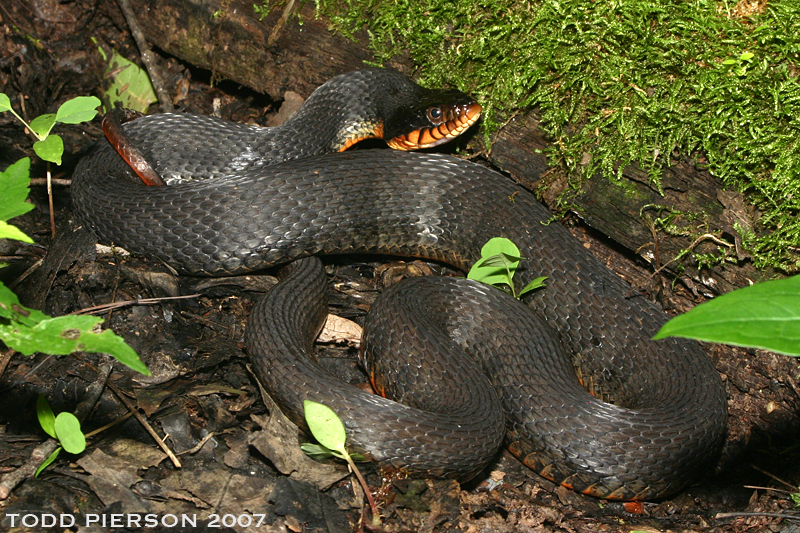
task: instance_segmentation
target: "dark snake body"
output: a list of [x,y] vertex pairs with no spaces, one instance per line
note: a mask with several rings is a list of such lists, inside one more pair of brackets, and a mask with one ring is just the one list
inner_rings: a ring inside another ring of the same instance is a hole
[[[516,242],[526,262],[517,275],[523,285],[539,274],[548,276],[547,287],[526,298],[527,308],[497,290],[467,281],[414,281],[389,290],[393,297],[434,314],[399,319],[390,313],[372,319],[380,328],[395,328],[388,345],[412,345],[407,320],[433,324],[456,337],[457,349],[477,358],[496,387],[483,389],[482,377],[464,373],[467,393],[457,392],[449,379],[461,376],[464,356],[452,356],[457,369],[410,376],[424,387],[445,380],[445,394],[422,390],[434,408],[414,409],[358,390],[323,373],[306,354],[324,318],[325,275],[315,260],[298,261],[284,274],[287,278],[253,309],[246,339],[258,378],[291,419],[303,426],[302,399],[311,399],[331,406],[347,425],[348,443],[382,461],[420,473],[465,478],[485,466],[503,436],[502,406],[510,449],[544,476],[583,492],[609,498],[649,499],[679,490],[718,452],[726,430],[726,394],[718,374],[698,344],[681,340],[650,341],[667,316],[595,259],[562,225],[548,224],[549,212],[528,192],[490,169],[445,155],[369,150],[323,155],[331,141],[315,141],[307,130],[320,92],[327,100],[358,101],[363,91],[381,92],[383,83],[414,85],[382,70],[366,70],[321,87],[287,126],[267,130],[191,115],[154,115],[125,125],[128,134],[165,177],[215,177],[163,187],[141,187],[111,146],[102,142],[76,169],[71,190],[78,217],[102,240],[163,261],[184,272],[199,275],[227,275],[247,272],[313,255],[371,253],[421,257],[468,269],[488,239],[501,236]],[[616,406],[591,396],[575,376],[574,365],[592,377],[593,390],[613,391]],[[543,321],[553,329],[542,333],[525,329]],[[278,148],[291,133],[288,156]],[[428,292],[414,296],[411,287]],[[389,373],[408,373],[399,366]]]

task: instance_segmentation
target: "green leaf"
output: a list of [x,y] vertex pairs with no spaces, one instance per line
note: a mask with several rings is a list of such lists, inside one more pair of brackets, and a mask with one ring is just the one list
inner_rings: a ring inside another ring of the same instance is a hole
[[36,134],[40,141],[45,139],[49,134],[56,121],[56,115],[51,113],[49,114],[44,114],[37,117],[31,121],[30,126],[31,130]]
[[301,446],[302,451],[311,457],[317,460],[327,459],[327,458],[336,456],[338,457],[337,453],[330,449],[326,447],[319,444],[307,443],[302,443]]
[[3,112],[8,111],[12,109],[10,101],[10,98],[4,93],[0,93],[0,112]]
[[56,417],[54,426],[57,437],[64,450],[69,453],[76,454],[82,453],[86,447],[86,442],[85,437],[81,429],[79,420],[72,413],[66,412],[62,412]]
[[10,219],[28,212],[34,208],[33,204],[26,202],[29,192],[30,176],[29,178],[30,158],[26,157],[9,166],[6,170],[0,173],[0,238],[14,239],[26,242],[33,243],[32,239],[16,227],[5,222]]
[[[0,317],[12,321],[6,327],[32,327],[42,320],[49,317],[42,312],[32,309],[27,308],[21,305],[16,294],[0,282]],[[0,339],[6,340],[2,333],[3,324],[0,320]]]
[[65,124],[76,124],[91,121],[98,113],[98,108],[101,104],[100,100],[93,96],[80,96],[67,101],[62,104],[57,111],[56,116],[56,121]]
[[34,208],[33,204],[26,202],[29,192],[30,176],[29,178],[30,162],[30,158],[25,157],[11,165],[4,171],[0,174],[0,220],[6,221],[16,216],[22,215]]
[[48,457],[37,469],[33,477],[38,477],[41,472],[55,460],[58,456],[62,448],[58,446]]
[[685,314],[675,317],[664,325],[653,339],[658,339],[670,336],[686,337],[698,340],[765,349],[793,356],[800,356],[800,275],[762,283],[733,291],[702,304]]
[[501,237],[496,237],[491,239],[481,248],[481,257],[488,257],[500,254],[505,254],[517,260],[521,259],[518,247],[509,239]]
[[94,326],[102,320],[100,318],[88,315],[70,315],[58,317],[45,317],[30,327],[17,327],[13,324],[5,325],[0,325],[0,335],[9,346],[25,355],[30,355],[36,352],[42,352],[57,355],[64,355],[69,354],[78,349],[78,341],[83,334],[91,331]]
[[64,151],[64,146],[62,138],[55,134],[48,136],[46,139],[35,142],[33,146],[34,152],[42,159],[60,165],[61,163],[61,157]]
[[105,75],[111,83],[109,87],[104,93],[112,107],[119,101],[123,107],[146,113],[149,105],[156,102],[157,98],[151,82],[146,72],[114,50],[111,56]]
[[95,326],[102,322],[100,318],[87,315],[70,315],[52,318],[38,311],[26,308],[20,305],[15,294],[0,283],[0,316],[11,319],[9,324],[0,323],[0,337],[9,347],[26,355],[41,352],[57,355],[64,355],[79,351],[85,351],[95,353],[108,353],[130,368],[145,375],[150,375],[149,371],[133,349],[120,337],[109,330],[94,332]]
[[506,238],[491,238],[482,248],[481,253],[482,258],[472,267],[467,275],[468,278],[492,285],[504,284],[513,287],[513,276],[521,259],[519,250],[513,242]]
[[520,291],[519,295],[520,297],[528,292],[545,286],[544,281],[548,278],[545,276],[535,278],[535,279],[530,282]]
[[513,282],[513,275],[516,270],[517,263],[510,261],[502,254],[492,256],[483,258],[474,264],[468,273],[467,278],[482,282],[493,286],[504,285],[511,287]]
[[33,239],[26,234],[15,226],[7,223],[7,222],[0,220],[0,238],[9,239],[19,240],[24,242],[33,243]]
[[326,405],[308,400],[304,400],[304,408],[306,421],[312,434],[320,444],[332,450],[336,451],[345,452],[346,433],[344,426],[336,413]]
[[56,438],[55,425],[55,420],[56,418],[44,395],[40,394],[37,399],[37,403],[36,407],[38,420],[43,430],[52,438]]
[[480,267],[499,267],[505,269],[514,266],[520,262],[521,258],[509,255],[510,254],[502,253],[482,258],[474,265]]

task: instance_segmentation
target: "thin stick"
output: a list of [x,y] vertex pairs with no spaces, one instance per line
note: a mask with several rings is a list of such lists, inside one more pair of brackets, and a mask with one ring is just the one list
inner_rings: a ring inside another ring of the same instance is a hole
[[104,304],[82,309],[71,313],[76,315],[83,314],[102,313],[108,310],[116,309],[128,306],[137,305],[150,305],[160,303],[163,301],[193,298],[199,297],[200,293],[190,295],[170,297],[146,298],[142,298]]
[[770,491],[783,493],[786,494],[792,494],[796,492],[776,488],[772,487],[755,486],[749,485],[745,485],[742,487],[749,489]]
[[71,179],[51,178],[49,181],[46,177],[45,179],[39,178],[33,178],[29,181],[31,186],[37,186],[48,185],[49,182],[54,185],[67,186],[71,185]]
[[292,12],[296,0],[289,0],[286,5],[281,16],[278,20],[270,33],[267,43],[267,47],[272,47],[278,39],[283,28]]
[[117,419],[105,425],[90,432],[85,434],[85,436],[87,439],[108,429],[132,417],[133,415],[129,410],[129,412]]
[[152,427],[122,393],[117,387],[110,383],[108,385],[120,400],[153,438],[155,440],[177,468],[181,468],[181,463],[178,458],[155,431]]
[[210,439],[214,437],[217,433],[211,432],[205,436],[197,445],[190,449],[179,453],[178,455],[194,454],[200,451]]
[[143,33],[133,10],[127,0],[117,0],[118,3],[123,13],[132,35],[138,46],[142,62],[146,68],[161,105],[163,111],[173,111],[174,107],[168,91],[164,88],[164,83],[156,64],[155,57],[150,48]]
[[44,258],[40,258],[25,271],[21,275],[17,277],[14,283],[18,286],[21,282],[34,272],[34,271],[40,267],[44,260]]
[[800,516],[776,513],[754,512],[731,512],[729,513],[719,513],[715,515],[715,519],[732,518],[736,517],[759,516],[777,518],[793,520],[800,520]]
[[792,484],[787,482],[773,474],[757,466],[758,465],[751,464],[750,467],[766,475],[792,489],[796,491],[799,488]]

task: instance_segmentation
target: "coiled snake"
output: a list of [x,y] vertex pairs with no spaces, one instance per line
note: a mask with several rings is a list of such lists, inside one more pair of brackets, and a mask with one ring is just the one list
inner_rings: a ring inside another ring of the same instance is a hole
[[[720,379],[705,353],[692,341],[650,339],[667,317],[599,262],[560,224],[545,224],[551,215],[531,194],[494,171],[447,155],[374,149],[336,153],[359,139],[377,135],[399,149],[418,142],[434,144],[467,128],[480,108],[461,93],[424,90],[396,72],[370,68],[335,78],[319,88],[288,123],[270,130],[193,115],[153,115],[125,124],[125,132],[171,186],[145,188],[105,140],[80,162],[72,181],[73,203],[79,218],[99,239],[163,261],[190,275],[233,275],[322,254],[370,253],[422,257],[467,270],[488,238],[503,236],[515,241],[526,261],[518,276],[524,284],[536,275],[548,276],[547,287],[519,303],[498,290],[462,279],[416,279],[389,289],[392,303],[375,303],[381,314],[369,319],[377,329],[389,330],[389,341],[375,340],[374,328],[365,337],[367,361],[386,348],[412,361],[386,364],[388,374],[409,380],[421,390],[394,390],[388,379],[374,377],[376,387],[414,404],[413,408],[364,392],[324,374],[307,353],[325,315],[326,275],[317,259],[302,259],[283,270],[284,280],[252,310],[246,343],[260,381],[291,419],[303,426],[302,399],[311,399],[332,406],[346,424],[349,444],[378,460],[422,474],[466,478],[485,467],[505,436],[511,451],[544,476],[583,492],[606,498],[651,499],[679,490],[719,450],[726,428],[726,395]],[[578,365],[595,390],[613,393],[615,405],[591,395],[575,375]],[[422,350],[436,346],[452,367]],[[473,358],[484,372],[469,371]]]

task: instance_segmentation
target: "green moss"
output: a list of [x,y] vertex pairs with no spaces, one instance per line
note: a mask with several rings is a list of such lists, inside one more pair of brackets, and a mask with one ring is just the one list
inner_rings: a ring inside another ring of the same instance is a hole
[[[634,162],[647,171],[656,185],[663,167],[677,154],[704,154],[709,170],[730,186],[746,192],[763,213],[755,233],[745,233],[745,243],[760,266],[771,265],[789,271],[800,270],[800,23],[800,3],[796,0],[770,0],[764,11],[742,19],[731,15],[734,5],[710,0],[668,0],[661,3],[643,0],[392,0],[320,0],[319,7],[344,34],[366,26],[380,61],[406,50],[417,64],[424,65],[421,82],[431,85],[454,85],[479,97],[485,105],[487,127],[496,129],[501,118],[518,109],[537,106],[542,116],[542,126],[556,141],[548,153],[551,163],[574,175],[591,176],[599,173],[618,179],[625,165]],[[586,152],[592,157],[588,165],[579,165]]]

